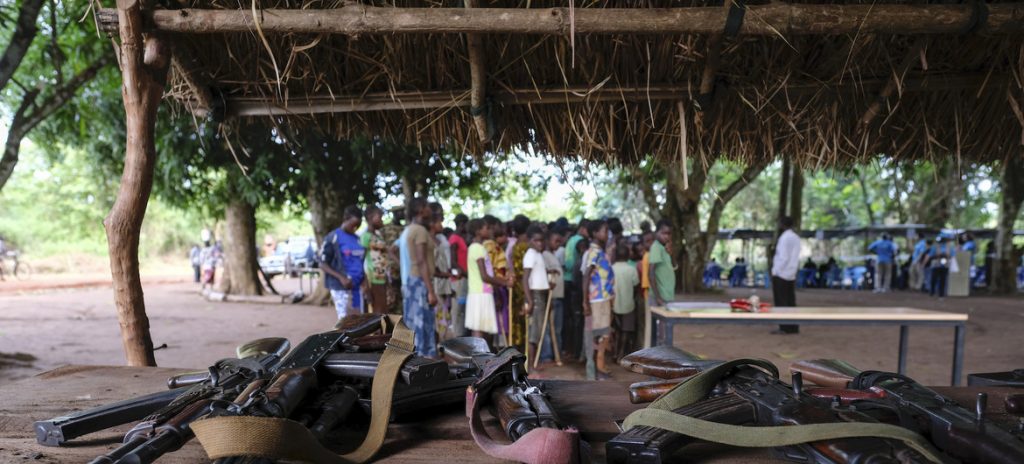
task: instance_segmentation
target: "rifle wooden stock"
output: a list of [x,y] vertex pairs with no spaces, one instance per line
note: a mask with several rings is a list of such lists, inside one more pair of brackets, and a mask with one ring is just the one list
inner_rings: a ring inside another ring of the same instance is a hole
[[631,404],[637,404],[648,403],[653,401],[676,386],[681,382],[690,377],[682,377],[673,379],[638,382],[631,384],[629,388],[629,396]]
[[849,364],[844,361],[832,359],[818,359],[814,360],[809,360],[799,361],[791,365],[790,369],[791,373],[799,372],[805,382],[809,382],[822,387],[841,389],[848,388],[850,381],[860,373],[860,370]]
[[720,363],[720,361],[703,360],[698,355],[670,346],[658,346],[640,350],[623,357],[618,363],[629,370],[640,374],[652,376],[664,379],[673,379],[691,376],[701,372],[707,368]]

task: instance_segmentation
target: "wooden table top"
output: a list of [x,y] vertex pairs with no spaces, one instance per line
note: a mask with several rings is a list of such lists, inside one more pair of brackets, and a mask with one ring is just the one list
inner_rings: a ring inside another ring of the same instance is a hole
[[773,307],[768,313],[731,312],[727,305],[720,307],[721,303],[710,304],[705,308],[689,303],[679,306],[679,310],[672,310],[673,304],[669,303],[666,307],[651,307],[651,312],[667,318],[686,319],[743,320],[781,320],[786,319],[851,321],[906,321],[929,322],[962,322],[968,320],[968,314],[963,314],[904,307]]
[[[115,448],[130,425],[120,426],[73,440],[67,446],[58,448],[37,446],[32,426],[33,422],[159,390],[165,387],[166,377],[182,371],[178,369],[89,366],[66,366],[31,378],[0,386],[0,462],[32,462],[49,463],[86,462]],[[377,456],[378,462],[449,462],[472,463],[497,462],[482,453],[472,441],[462,406],[426,415],[417,419],[391,424],[384,446]],[[554,405],[565,422],[580,429],[583,437],[591,446],[594,462],[604,462],[604,443],[617,433],[615,422],[639,407],[628,402],[626,382],[553,381],[543,381]],[[778,462],[768,450],[744,449],[705,444],[686,447],[686,462],[715,463],[732,462],[757,463]],[[159,459],[159,464],[208,462],[202,448],[193,440],[180,450]],[[971,404],[980,388],[935,388],[963,404]],[[988,389],[990,415],[1002,414],[1003,397],[1015,389]],[[500,436],[495,419],[486,422],[493,436]]]

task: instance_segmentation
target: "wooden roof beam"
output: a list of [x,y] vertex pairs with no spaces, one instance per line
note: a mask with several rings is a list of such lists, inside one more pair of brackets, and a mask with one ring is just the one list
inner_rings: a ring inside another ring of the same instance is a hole
[[[450,91],[371,93],[360,95],[332,97],[328,96],[313,96],[306,98],[294,98],[285,103],[259,98],[236,97],[226,99],[227,116],[293,115],[404,110],[470,108],[472,89]],[[644,87],[606,87],[594,90],[588,87],[577,87],[542,89],[520,89],[495,91],[490,96],[493,102],[501,105],[552,104],[639,101],[676,101],[697,90],[697,86],[672,84]],[[904,79],[902,92],[945,91],[976,88],[984,82],[993,88],[1007,82],[1007,77],[992,76],[985,82],[986,74],[941,75]],[[789,85],[786,90],[792,95],[820,92],[852,92],[861,90],[865,87],[881,87],[891,79],[887,77],[863,80],[839,85],[829,85],[816,82]],[[745,91],[750,87],[733,87],[728,91]],[[787,92],[779,92],[780,97]]]
[[[768,36],[799,34],[837,35],[857,32],[906,35],[915,34],[958,34],[967,31],[990,34],[1024,34],[1024,3],[962,4],[869,4],[860,5],[771,3],[764,5],[749,5],[740,34]],[[416,33],[462,33],[568,35],[571,26],[568,8],[387,8],[352,4],[336,9],[259,9],[260,28],[263,33],[370,34]],[[573,26],[576,34],[665,34],[688,33],[709,34],[721,32],[727,12],[718,6],[704,7],[654,8],[575,8]],[[248,9],[215,10],[211,9],[158,10],[146,12],[148,30],[194,34],[249,32],[254,29],[254,13]],[[101,9],[96,18],[104,30],[115,30],[117,26],[116,10]],[[987,8],[987,16],[982,23],[979,12],[980,7]]]

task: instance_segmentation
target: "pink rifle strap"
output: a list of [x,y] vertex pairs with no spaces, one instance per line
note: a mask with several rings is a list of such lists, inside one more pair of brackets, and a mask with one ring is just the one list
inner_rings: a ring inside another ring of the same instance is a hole
[[550,464],[554,463],[583,464],[580,453],[580,438],[578,430],[572,428],[565,430],[540,427],[530,431],[511,444],[498,443],[491,438],[484,427],[480,412],[481,401],[477,401],[477,395],[471,386],[467,391],[467,410],[470,420],[470,429],[475,442],[487,455],[500,459],[521,462],[528,464]]

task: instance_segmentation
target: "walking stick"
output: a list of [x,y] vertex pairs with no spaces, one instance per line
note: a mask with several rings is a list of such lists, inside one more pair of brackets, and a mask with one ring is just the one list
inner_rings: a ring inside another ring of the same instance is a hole
[[555,328],[551,318],[552,318],[551,309],[553,298],[553,292],[549,292],[545,312],[544,323],[543,321],[541,332],[541,338],[539,343],[537,352],[534,359],[534,367],[536,368],[539,364],[539,360],[542,349],[544,336],[545,332],[549,332],[551,340],[552,347],[556,361],[556,366],[562,366],[562,363],[558,346],[558,341]]
[[544,321],[543,321],[536,353],[535,353],[533,365],[535,368],[538,366],[543,344],[544,333],[548,331],[548,325],[550,317],[550,311],[552,303],[552,298],[553,292],[549,291],[544,315]]
[[[527,372],[529,372],[530,346],[530,320],[529,322],[530,315],[524,311],[525,331],[525,340],[524,347],[526,362],[524,363],[524,367]],[[529,298],[528,294],[525,298]],[[538,353],[541,350],[537,349]]]
[[[562,366],[563,364],[561,360],[559,344],[556,332],[557,332],[553,322],[553,320],[549,326],[551,338],[552,347],[554,354],[557,366]],[[552,299],[549,297],[548,307],[550,308]],[[551,314],[550,317],[554,317]]]
[[507,291],[506,300],[507,307],[508,307],[506,323],[506,346],[513,347],[514,320],[514,316],[513,295],[514,291],[512,287],[510,286]]
[[507,313],[506,326],[506,346],[513,347],[514,319],[514,308],[513,301],[515,277],[514,269],[506,269],[506,278],[510,284],[506,288],[506,302],[508,310]]

